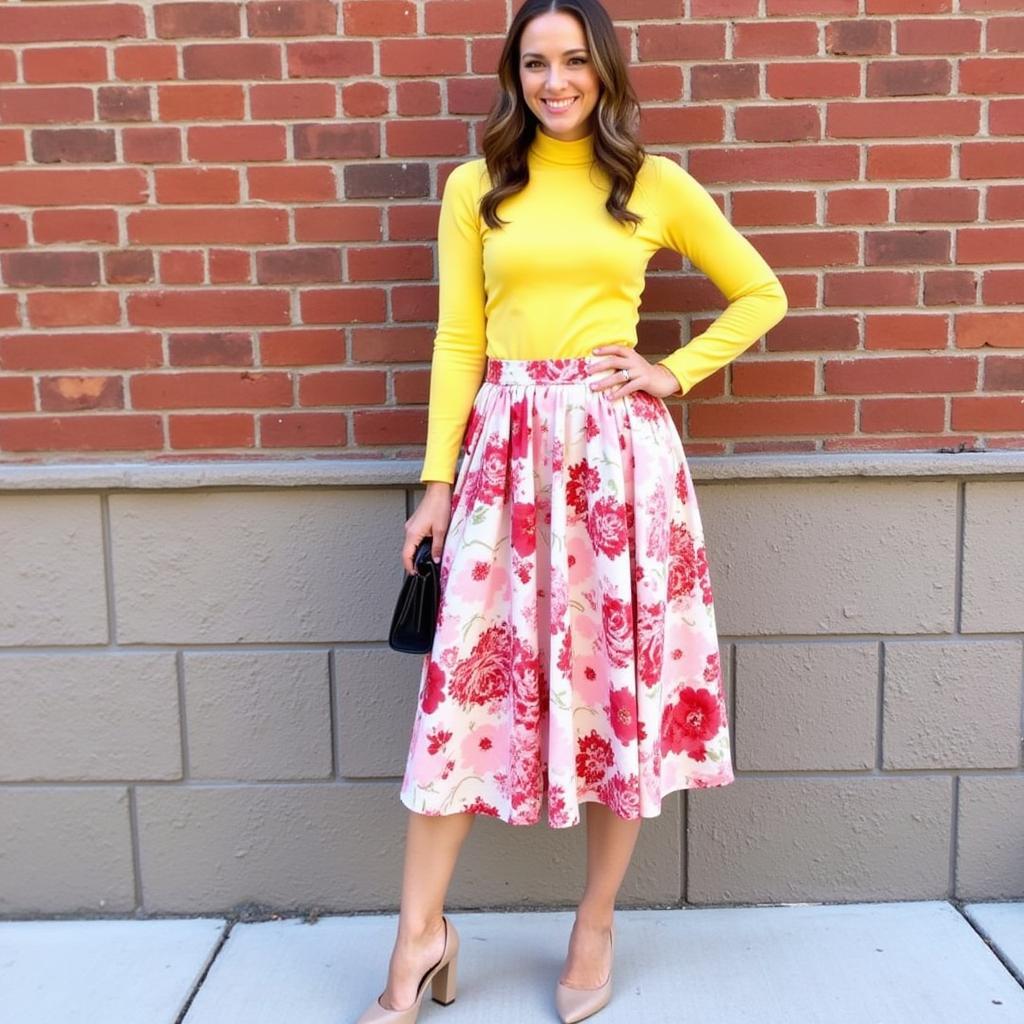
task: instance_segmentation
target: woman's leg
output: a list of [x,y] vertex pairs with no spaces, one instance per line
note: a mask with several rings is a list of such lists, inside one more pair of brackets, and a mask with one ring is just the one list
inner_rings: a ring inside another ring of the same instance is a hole
[[442,918],[445,898],[462,845],[471,828],[475,815],[468,812],[440,815],[426,815],[409,810],[406,840],[401,900],[397,935],[390,962],[387,986],[379,1001],[387,1009],[405,1009],[414,1002],[418,984],[424,973],[440,959],[444,948],[445,930]]
[[643,819],[628,821],[619,817],[608,807],[595,801],[585,803],[587,836],[587,869],[585,890],[577,911],[571,935],[568,955],[560,980],[565,983],[579,987],[596,987],[604,982],[610,969],[609,932],[612,926],[616,896],[629,865]]

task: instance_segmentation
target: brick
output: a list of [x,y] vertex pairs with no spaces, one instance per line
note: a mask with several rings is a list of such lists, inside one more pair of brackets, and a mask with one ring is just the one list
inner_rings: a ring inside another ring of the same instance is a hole
[[295,330],[263,331],[260,337],[260,357],[262,366],[317,365],[343,362],[345,358],[345,337],[343,331],[336,329],[304,329]]
[[338,10],[333,0],[262,0],[245,4],[248,33],[249,37],[290,37],[312,35],[336,35],[338,28]]
[[857,317],[846,314],[824,313],[790,315],[769,331],[766,337],[766,351],[831,351],[854,350],[860,346],[860,330]]
[[30,132],[32,157],[38,163],[112,163],[116,161],[116,138],[113,130],[86,128],[57,128],[53,129],[35,129]]
[[70,82],[102,82],[107,80],[107,51],[101,47],[79,46],[26,49],[22,53],[22,63],[25,82],[31,84],[44,84]]
[[987,51],[992,52],[1024,52],[1024,17],[992,17],[988,19],[986,35]]
[[817,139],[821,137],[820,115],[816,107],[808,105],[786,106],[775,105],[766,107],[742,106],[736,109],[734,125],[736,139],[743,141],[772,142]]
[[274,124],[234,124],[230,125],[193,126],[187,129],[187,146],[190,159],[200,161],[230,163],[284,160],[287,155],[285,127]]
[[994,305],[1020,305],[1024,299],[1024,270],[1010,269],[985,270],[983,275],[982,290],[982,299],[985,304]]
[[134,415],[124,412],[113,414],[98,413],[84,417],[73,414],[62,416],[35,416],[28,418],[11,417],[0,420],[0,449],[10,452],[21,451],[35,451],[52,453],[93,451],[106,453],[122,451],[152,451],[163,449],[163,431],[161,417],[157,415]]
[[978,215],[980,194],[977,189],[932,187],[928,188],[901,188],[897,191],[896,204],[896,220],[902,222],[968,222],[976,220]]
[[133,164],[171,163],[180,162],[182,155],[182,144],[180,130],[176,128],[164,127],[126,127],[121,131],[123,153],[125,160]]
[[99,242],[116,245],[119,235],[118,219],[115,210],[47,210],[35,210],[31,217],[36,244],[80,242]]
[[649,106],[642,111],[642,137],[645,144],[654,145],[670,143],[716,142],[724,139],[725,113],[721,106],[686,104],[681,106],[665,107]]
[[799,396],[813,395],[815,387],[815,363],[811,360],[748,360],[736,363],[731,367],[731,394],[740,397]]
[[980,123],[980,103],[972,100],[932,100],[904,101],[885,101],[850,103],[837,102],[828,104],[827,133],[834,138],[868,138],[913,137],[944,135],[973,135],[978,131]]
[[881,398],[865,398],[860,404],[860,429],[868,433],[888,433],[904,431],[931,432],[943,431],[945,416],[945,400],[941,397],[931,397],[913,398],[901,396],[895,399]]
[[892,49],[892,23],[880,20],[857,19],[848,21],[837,21],[829,23],[826,28],[825,44],[827,53],[842,56],[880,55],[890,53]]
[[50,3],[41,8],[6,4],[0,10],[0,43],[32,43],[73,40],[104,42],[123,37],[145,38],[147,33],[144,11],[140,4],[110,2],[106,3]]
[[252,200],[274,202],[301,203],[337,200],[335,179],[331,168],[326,166],[290,167],[248,167],[249,196]]
[[208,277],[211,284],[247,284],[252,282],[251,265],[251,257],[249,251],[242,249],[229,249],[211,248],[207,254],[208,270]]
[[173,45],[147,43],[118,46],[113,52],[115,77],[122,80],[136,80],[151,82],[173,80],[178,77],[177,47]]
[[132,211],[127,215],[126,226],[128,240],[134,244],[158,245],[163,244],[282,244],[288,241],[288,218],[285,210],[252,208],[240,209],[226,207],[219,209],[208,208],[186,209],[151,209]]
[[299,406],[306,407],[341,405],[383,405],[387,399],[387,374],[380,370],[361,370],[345,369],[302,374],[299,380]]
[[766,89],[769,96],[786,99],[847,97],[860,95],[860,65],[854,62],[830,62],[777,63],[768,65],[766,71]]
[[830,189],[826,194],[826,223],[833,225],[884,223],[888,220],[889,196],[885,189],[875,188]]
[[952,428],[956,430],[1000,431],[1024,429],[1024,404],[1018,396],[965,396],[952,399],[950,419]]
[[733,25],[733,56],[737,58],[793,56],[810,56],[818,54],[818,25],[812,21],[793,21],[775,22],[764,20],[753,22],[740,22]]
[[465,41],[458,39],[385,39],[380,42],[380,74],[391,76],[414,76],[460,74],[466,71]]
[[[493,82],[483,78],[468,79],[452,79],[446,83],[449,114],[487,114],[498,92]],[[640,68],[634,67],[632,77],[641,94],[641,100],[671,100],[680,98],[682,87],[682,71],[676,67],[654,67]],[[672,84],[666,89],[653,90],[649,83],[656,78],[669,80]]]
[[424,81],[402,81],[397,83],[396,92],[397,112],[403,116],[419,116],[423,117],[440,114],[441,110],[441,91],[439,86],[436,82]]
[[201,251],[164,250],[159,253],[158,283],[171,285],[202,284],[205,276],[204,257]]
[[0,412],[33,412],[36,407],[34,386],[32,377],[14,377],[8,376],[0,379]]
[[353,441],[358,444],[398,444],[421,443],[425,432],[425,414],[417,410],[397,410],[377,410],[355,411],[352,415],[354,431]]
[[[8,204],[30,206],[65,206],[71,198],[80,205],[125,205],[147,202],[147,186],[142,172],[138,168],[78,169],[72,174],[63,169],[17,170],[0,171],[0,192]],[[73,195],[69,195],[69,189],[73,189]]]
[[771,190],[737,191],[732,195],[732,223],[738,226],[796,225],[813,224],[816,218],[816,197],[814,192],[806,191]]
[[872,61],[868,64],[866,93],[868,97],[883,96],[947,95],[950,91],[951,79],[951,63],[947,60],[918,60],[906,60]]
[[855,308],[875,306],[907,306],[916,304],[918,287],[916,273],[904,271],[876,271],[866,270],[853,272],[833,271],[826,272],[824,284],[824,306],[829,307],[842,306]]
[[90,121],[94,119],[94,101],[92,92],[87,88],[75,86],[49,87],[9,87],[0,90],[0,123],[13,124],[40,124],[62,122]]
[[288,372],[254,372],[244,371],[205,371],[140,373],[132,375],[129,380],[132,407],[137,410],[148,409],[218,408],[232,407],[257,408],[276,406],[292,406],[292,379]]
[[1012,263],[1021,262],[1024,254],[1024,227],[973,227],[957,229],[957,253],[956,260],[958,264],[983,263]]
[[246,81],[254,80],[277,79],[282,78],[281,56],[279,46],[269,43],[240,43],[225,44],[188,44],[182,47],[182,63],[185,79],[238,79]]
[[143,86],[104,86],[97,90],[97,111],[99,119],[103,121],[147,121],[151,119],[150,97],[148,88]]
[[238,203],[240,197],[240,184],[238,171],[232,168],[198,168],[172,167],[155,169],[154,174],[157,202],[161,204],[202,204]]
[[383,84],[371,82],[356,82],[347,85],[343,85],[341,94],[343,110],[346,115],[352,117],[376,117],[386,114],[389,109],[389,91]]
[[1020,167],[1024,164],[1024,142],[964,142],[961,147],[961,177],[969,179],[982,178],[1019,178]]
[[284,413],[264,414],[259,416],[261,445],[265,448],[335,447],[349,443],[346,418],[342,413],[319,412],[315,413]]
[[424,8],[425,18],[424,26],[427,34],[456,35],[503,33],[507,27],[505,0],[432,0]]
[[728,403],[691,403],[687,413],[690,437],[757,437],[779,435],[828,435],[851,432],[855,425],[855,403],[851,400],[834,400],[815,398],[807,400],[795,399],[783,401],[748,401]]
[[883,349],[925,349],[938,350],[947,348],[949,327],[947,315],[914,313],[910,314],[870,314],[865,317],[865,348],[874,350]]
[[983,388],[987,391],[1011,391],[1024,392],[1024,356],[1010,356],[990,355],[985,358],[984,365],[984,377]]
[[385,125],[387,155],[392,157],[437,155],[441,156],[464,155],[469,153],[467,126],[463,119],[433,119],[411,120],[391,121]]
[[756,97],[759,92],[758,69],[756,64],[727,63],[729,64],[695,65],[690,70],[690,85],[692,98],[697,101],[717,99]]
[[1024,99],[997,99],[989,101],[989,128],[990,134],[999,135],[1024,135]]
[[288,78],[346,78],[358,75],[372,75],[374,71],[374,51],[372,42],[345,39],[310,42],[292,42],[287,44],[286,53],[287,74]]
[[1024,220],[1024,185],[992,185],[987,189],[986,208],[987,219],[991,221],[1006,220]]
[[1021,93],[1024,89],[1024,58],[1010,57],[965,59],[960,61],[960,89],[962,93],[986,96],[996,94]]
[[156,35],[161,38],[225,38],[238,37],[241,33],[240,7],[233,4],[216,2],[181,2],[177,3],[157,3],[154,8]]
[[107,284],[148,283],[155,279],[155,265],[152,251],[134,248],[118,251],[112,251],[103,253],[104,279]]
[[755,148],[733,147],[718,149],[694,149],[689,152],[689,170],[702,182],[728,182],[732,181],[771,182],[844,181],[857,178],[859,166],[859,154],[856,146],[791,145],[776,147],[765,146]]
[[950,232],[940,230],[887,230],[883,231],[869,231],[865,233],[865,266],[933,263],[948,263],[951,243]]
[[252,338],[248,332],[219,332],[172,333],[167,340],[170,366],[249,366],[253,365]]
[[220,290],[207,288],[199,290],[147,291],[128,294],[126,301],[128,322],[135,325],[165,327],[187,326],[256,325],[262,324],[279,325],[291,322],[288,291],[265,288]]
[[648,26],[640,25],[638,31],[638,53],[641,61],[662,60],[704,60],[725,57],[725,27],[720,24],[704,24],[684,23],[666,25]]
[[30,292],[25,298],[29,324],[37,328],[115,325],[122,320],[117,292],[92,289],[87,291]]
[[386,318],[385,291],[381,288],[352,288],[341,289],[327,288],[300,291],[299,304],[301,322],[311,325],[322,324],[384,322]]
[[949,12],[952,8],[952,0],[865,0],[865,10],[868,15],[901,14],[937,14]]
[[867,180],[907,180],[942,179],[950,177],[952,148],[949,143],[922,143],[906,145],[898,144],[869,146],[867,160]]
[[414,35],[417,31],[415,3],[410,0],[347,0],[342,5],[343,32],[345,36],[369,36],[374,38],[399,35]]
[[830,394],[863,394],[974,391],[977,375],[977,361],[973,358],[954,355],[948,356],[929,355],[886,358],[859,357],[846,360],[827,360],[823,368],[825,391]]
[[343,168],[346,197],[350,199],[379,198],[414,198],[427,196],[430,188],[429,170],[425,163],[410,162],[394,163],[379,162],[372,165],[350,165]]
[[956,314],[954,325],[957,345],[963,348],[975,348],[987,346],[998,347],[1024,347],[1024,312],[966,312]]
[[294,84],[266,85],[253,84],[250,88],[250,101],[252,117],[259,120],[287,120],[334,117],[336,110],[336,90],[331,84],[298,83]]
[[791,17],[809,15],[815,16],[835,14],[840,15],[852,15],[858,13],[858,0],[766,0],[766,11],[769,16]]
[[215,413],[169,414],[168,419],[168,438],[170,448],[177,450],[188,450],[218,448],[252,448],[255,444],[255,418],[250,414],[238,412],[234,413]]
[[901,19],[896,22],[896,48],[899,53],[930,55],[975,53],[979,51],[981,43],[981,22],[975,19]]
[[49,377],[43,376],[39,380],[40,410],[46,412],[59,412],[94,409],[124,409],[123,381],[120,376],[65,376]]
[[173,84],[158,86],[157,91],[159,116],[162,121],[228,120],[243,119],[245,111],[245,91],[243,85],[216,85]]
[[[262,284],[326,282],[338,282],[342,279],[340,251],[336,247],[304,249],[293,246],[282,250],[264,250],[256,252],[256,280]],[[349,256],[351,268],[352,251]]]
[[764,235],[751,235],[750,240],[772,266],[783,267],[806,267],[852,265],[858,263],[859,239],[856,232],[827,231],[811,232],[775,232]]
[[957,270],[931,270],[924,273],[924,302],[926,306],[945,305],[973,305],[977,300],[977,281],[973,272]]
[[377,125],[369,124],[297,124],[291,127],[295,159],[306,160],[375,158],[381,154]]
[[33,287],[44,286],[55,287],[94,286],[100,283],[99,256],[94,252],[29,251],[0,254],[0,266],[5,284],[11,287]]
[[330,206],[299,208],[294,211],[296,241],[302,242],[317,241],[360,241],[379,240],[383,238],[380,209],[372,206],[342,206],[335,204]]
[[691,0],[691,8],[690,13],[692,18],[739,18],[756,16],[759,12],[759,0]]

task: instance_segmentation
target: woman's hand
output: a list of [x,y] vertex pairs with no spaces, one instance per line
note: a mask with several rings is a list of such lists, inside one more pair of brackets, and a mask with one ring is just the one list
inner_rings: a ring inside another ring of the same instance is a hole
[[610,399],[614,400],[634,391],[642,389],[657,397],[662,398],[681,393],[679,382],[673,373],[664,365],[650,363],[630,346],[610,344],[592,349],[593,354],[608,356],[596,362],[588,368],[588,375],[611,368],[618,371],[626,368],[629,372],[628,382],[619,371],[590,383],[590,387],[595,391],[608,390]]
[[412,560],[419,542],[426,536],[432,536],[432,556],[435,563],[440,561],[451,514],[452,485],[444,481],[428,481],[426,488],[426,492],[413,514],[405,523],[405,542],[402,552],[402,560],[407,574],[413,576],[416,572]]

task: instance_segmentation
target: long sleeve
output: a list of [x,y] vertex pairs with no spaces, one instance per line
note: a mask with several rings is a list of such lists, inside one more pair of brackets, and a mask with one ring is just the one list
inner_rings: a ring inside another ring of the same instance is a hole
[[419,481],[437,480],[454,483],[459,452],[473,402],[482,380],[486,357],[485,314],[485,294],[482,247],[477,206],[482,161],[463,162],[448,175],[443,191],[437,235],[439,290],[437,328],[433,348],[429,395],[428,430],[424,462]]
[[735,358],[784,317],[788,307],[787,297],[778,279],[761,255],[730,223],[713,199],[691,175],[667,157],[659,156],[659,207],[663,210],[663,244],[685,256],[716,285],[730,304],[706,330],[661,361],[679,381],[682,394]]

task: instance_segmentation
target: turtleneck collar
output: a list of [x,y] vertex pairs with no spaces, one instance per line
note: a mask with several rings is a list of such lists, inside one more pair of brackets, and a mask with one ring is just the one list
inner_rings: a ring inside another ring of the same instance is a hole
[[578,164],[585,165],[593,162],[593,133],[577,140],[567,141],[559,139],[542,132],[538,126],[530,146],[531,153],[552,163],[574,165]]

